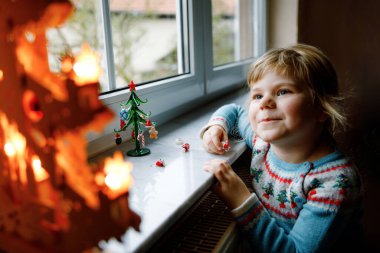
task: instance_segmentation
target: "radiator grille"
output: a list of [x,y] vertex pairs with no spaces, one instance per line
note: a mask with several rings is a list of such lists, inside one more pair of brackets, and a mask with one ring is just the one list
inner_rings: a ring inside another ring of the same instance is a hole
[[151,252],[212,252],[217,245],[219,241],[223,236],[225,232],[232,222],[232,219],[228,209],[221,200],[219,200],[217,196],[210,191],[208,191],[197,204],[187,214],[185,219],[180,221],[165,235],[164,241],[165,242],[154,247]]
[[[226,205],[211,191],[207,191],[202,197],[187,213],[181,220],[177,222],[149,252],[174,252],[218,252],[223,246],[224,238],[228,237],[235,229],[235,224],[231,216],[230,211]],[[248,167],[250,159],[250,152],[247,151],[234,163],[233,168],[246,184],[248,186],[250,185],[249,180],[249,172]]]

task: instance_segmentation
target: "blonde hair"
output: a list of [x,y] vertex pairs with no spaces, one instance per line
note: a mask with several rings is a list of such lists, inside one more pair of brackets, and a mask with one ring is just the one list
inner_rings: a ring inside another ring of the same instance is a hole
[[343,104],[343,97],[339,95],[337,74],[332,64],[326,55],[320,50],[313,46],[300,44],[284,48],[272,49],[257,59],[252,65],[248,73],[247,82],[250,87],[264,76],[268,72],[274,71],[275,73],[288,77],[301,84],[306,84],[312,97],[312,103],[320,108],[328,117],[326,121],[326,127],[331,137],[335,137],[338,132],[346,129],[347,125],[347,118],[344,111]]

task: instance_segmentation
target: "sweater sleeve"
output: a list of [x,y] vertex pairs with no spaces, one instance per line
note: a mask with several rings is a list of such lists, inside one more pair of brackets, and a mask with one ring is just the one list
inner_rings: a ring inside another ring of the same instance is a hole
[[308,189],[302,210],[299,212],[294,225],[289,231],[285,230],[270,214],[271,210],[267,209],[260,201],[255,193],[238,208],[232,210],[232,214],[254,248],[261,252],[325,252],[326,248],[337,240],[354,220],[360,208],[360,184],[357,179],[355,174],[349,168],[338,173],[336,177],[316,175],[320,181],[319,187],[317,191],[312,187]]
[[249,122],[247,113],[245,109],[238,105],[234,104],[229,104],[221,107],[216,111],[212,115],[207,125],[202,128],[200,132],[200,137],[202,138],[204,133],[210,126],[214,125],[218,125],[224,128],[226,132],[227,132],[229,136],[236,136],[237,133],[239,137],[244,139],[247,145],[252,149],[253,132]]

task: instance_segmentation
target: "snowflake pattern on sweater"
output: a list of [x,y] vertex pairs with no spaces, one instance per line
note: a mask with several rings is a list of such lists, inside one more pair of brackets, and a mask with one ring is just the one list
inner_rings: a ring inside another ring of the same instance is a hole
[[[272,150],[269,143],[265,142],[253,133],[248,120],[248,116],[244,109],[239,106],[233,104],[222,107],[216,111],[206,127],[217,124],[222,126],[229,134],[232,128],[236,129],[252,150],[252,159],[250,169],[252,180],[253,194],[239,207],[231,211],[238,224],[245,233],[248,239],[257,250],[261,252],[313,252],[321,250],[322,245],[343,237],[340,231],[346,232],[350,230],[350,225],[360,222],[352,217],[360,210],[361,190],[360,179],[353,164],[338,150],[316,161],[293,164],[280,160]],[[347,227],[342,230],[332,225],[338,221]]]

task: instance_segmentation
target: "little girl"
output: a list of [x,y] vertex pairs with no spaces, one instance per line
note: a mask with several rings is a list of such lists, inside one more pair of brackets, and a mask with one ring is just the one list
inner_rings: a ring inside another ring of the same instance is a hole
[[238,132],[252,150],[252,160],[250,168],[253,190],[252,194],[227,162],[219,159],[212,160],[205,164],[204,169],[214,174],[218,182],[212,190],[232,209],[232,214],[255,252],[324,252],[339,249],[339,253],[355,249],[354,244],[360,239],[361,189],[360,179],[354,166],[337,147],[334,137],[338,131],[345,129],[346,121],[338,92],[337,75],[329,59],[318,49],[309,45],[300,44],[290,47],[271,50],[258,59],[251,67],[247,79],[250,90],[249,112],[234,104],[225,105],[216,111],[209,122],[201,131],[204,147],[209,153],[224,154],[223,143],[231,134]]

